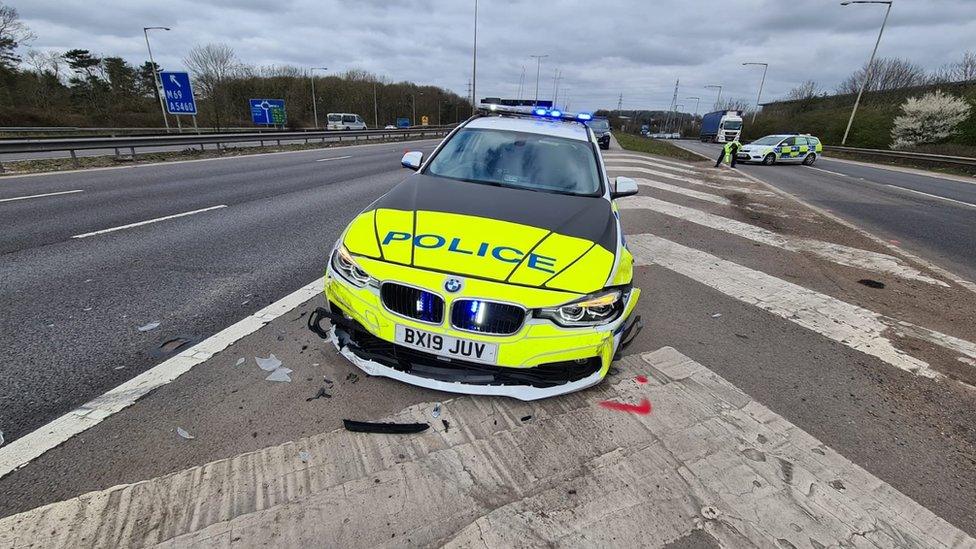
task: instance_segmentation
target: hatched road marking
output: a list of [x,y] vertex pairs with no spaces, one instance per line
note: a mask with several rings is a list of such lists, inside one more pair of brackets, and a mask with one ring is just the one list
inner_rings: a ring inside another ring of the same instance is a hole
[[807,252],[840,264],[920,281],[945,287],[950,286],[946,283],[928,276],[889,255],[807,238],[789,238],[766,229],[706,212],[645,196],[635,196],[622,199],[618,201],[621,208],[634,209],[646,209],[757,242],[795,252]]
[[148,220],[100,230],[72,236],[71,238],[80,239],[103,234],[150,224],[158,222],[187,216],[227,207],[228,206],[222,204],[192,211],[156,218]]
[[707,187],[728,192],[736,192],[761,196],[776,196],[774,192],[757,189],[727,185],[720,185],[706,182],[700,179],[695,179],[664,172],[658,170],[641,167],[620,166],[608,165],[607,169],[617,172],[632,172],[643,173],[660,177],[668,178],[694,185]]
[[[182,547],[231,546],[235,540],[250,546],[375,546],[397,544],[458,547],[538,545],[631,546],[663,545],[697,535],[697,545],[729,547],[833,547],[842,546],[975,547],[974,539],[750,397],[722,377],[667,346],[651,353],[626,357],[619,363],[624,380],[532,404],[506,399],[459,397],[441,403],[441,418],[453,425],[449,430],[436,420],[426,432],[411,436],[360,434],[339,429],[133,484],[120,485],[0,519],[0,545],[7,547],[149,546]],[[621,414],[598,405],[606,399],[627,403],[646,400],[654,406],[648,415]],[[430,402],[408,408],[390,419],[404,422],[429,421]],[[644,374],[649,382],[640,386],[631,379]],[[387,516],[388,526],[382,527],[376,517]],[[518,419],[531,412],[531,421]]]
[[34,195],[6,198],[0,199],[0,202],[7,202],[31,199],[35,198],[48,197],[53,196],[70,194],[83,192],[83,190],[69,190],[71,191],[66,191],[47,193]]
[[708,193],[697,191],[674,185],[653,180],[640,178],[634,180],[640,185],[654,188],[714,203],[727,206],[731,206],[731,201],[723,197]]

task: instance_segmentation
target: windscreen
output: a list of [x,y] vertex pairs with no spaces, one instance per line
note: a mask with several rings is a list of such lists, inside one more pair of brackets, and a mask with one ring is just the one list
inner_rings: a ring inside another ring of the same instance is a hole
[[586,123],[596,133],[598,133],[610,131],[610,127],[607,120],[599,119],[594,119]]
[[536,134],[499,130],[477,129],[463,129],[457,133],[431,161],[425,172],[426,174],[477,183],[547,192],[580,195],[595,195],[601,192],[600,179],[595,157],[589,142]]
[[766,136],[761,138],[750,143],[750,144],[755,145],[775,145],[779,144],[783,137],[775,136]]
[[742,120],[726,120],[723,125],[724,129],[729,130],[739,130],[742,126]]

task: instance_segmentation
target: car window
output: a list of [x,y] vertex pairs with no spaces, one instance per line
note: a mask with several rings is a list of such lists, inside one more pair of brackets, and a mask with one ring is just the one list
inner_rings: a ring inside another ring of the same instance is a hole
[[758,145],[769,146],[778,145],[783,138],[776,136],[766,136],[749,143],[752,145]]
[[500,130],[478,129],[463,129],[453,136],[430,162],[424,173],[431,175],[478,183],[549,192],[582,195],[598,195],[602,190],[595,156],[590,142],[537,134]]
[[808,142],[811,146],[815,146],[819,144],[820,142],[818,138],[814,137],[807,137]]
[[808,144],[807,139],[806,137],[796,137],[795,140],[795,144],[800,146],[804,146]]
[[337,122],[341,121],[341,115],[335,114],[329,114],[328,117],[328,121],[333,122]]
[[784,146],[792,146],[796,143],[796,138],[792,137],[785,139],[782,144]]
[[342,121],[345,122],[350,122],[348,123],[356,122],[356,117],[352,115],[343,115],[342,117]]

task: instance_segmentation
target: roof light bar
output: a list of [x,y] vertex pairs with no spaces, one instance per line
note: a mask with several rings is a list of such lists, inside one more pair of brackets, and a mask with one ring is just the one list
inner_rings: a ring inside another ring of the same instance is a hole
[[542,118],[557,119],[584,122],[592,120],[594,116],[590,113],[583,112],[577,113],[568,113],[556,108],[515,106],[511,106],[494,103],[481,103],[479,109],[484,112],[500,114],[525,115],[529,115]]

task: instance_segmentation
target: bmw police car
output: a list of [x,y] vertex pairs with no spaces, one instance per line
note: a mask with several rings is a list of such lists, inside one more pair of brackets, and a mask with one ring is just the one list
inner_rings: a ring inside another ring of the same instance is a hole
[[444,391],[507,396],[529,400],[575,391],[601,382],[616,354],[641,331],[640,316],[633,314],[641,292],[632,286],[633,259],[625,244],[614,199],[638,193],[636,182],[624,177],[608,180],[588,114],[569,115],[555,110],[492,106],[458,126],[426,160],[420,152],[406,152],[401,165],[416,171],[357,216],[341,235],[329,259],[324,289],[328,307],[317,309],[309,319],[309,328],[335,345],[342,355],[367,373]]
[[777,163],[801,163],[805,165],[812,165],[822,155],[823,147],[819,139],[808,134],[784,134],[766,136],[745,145],[737,153],[737,162],[760,162],[766,165],[771,165]]

